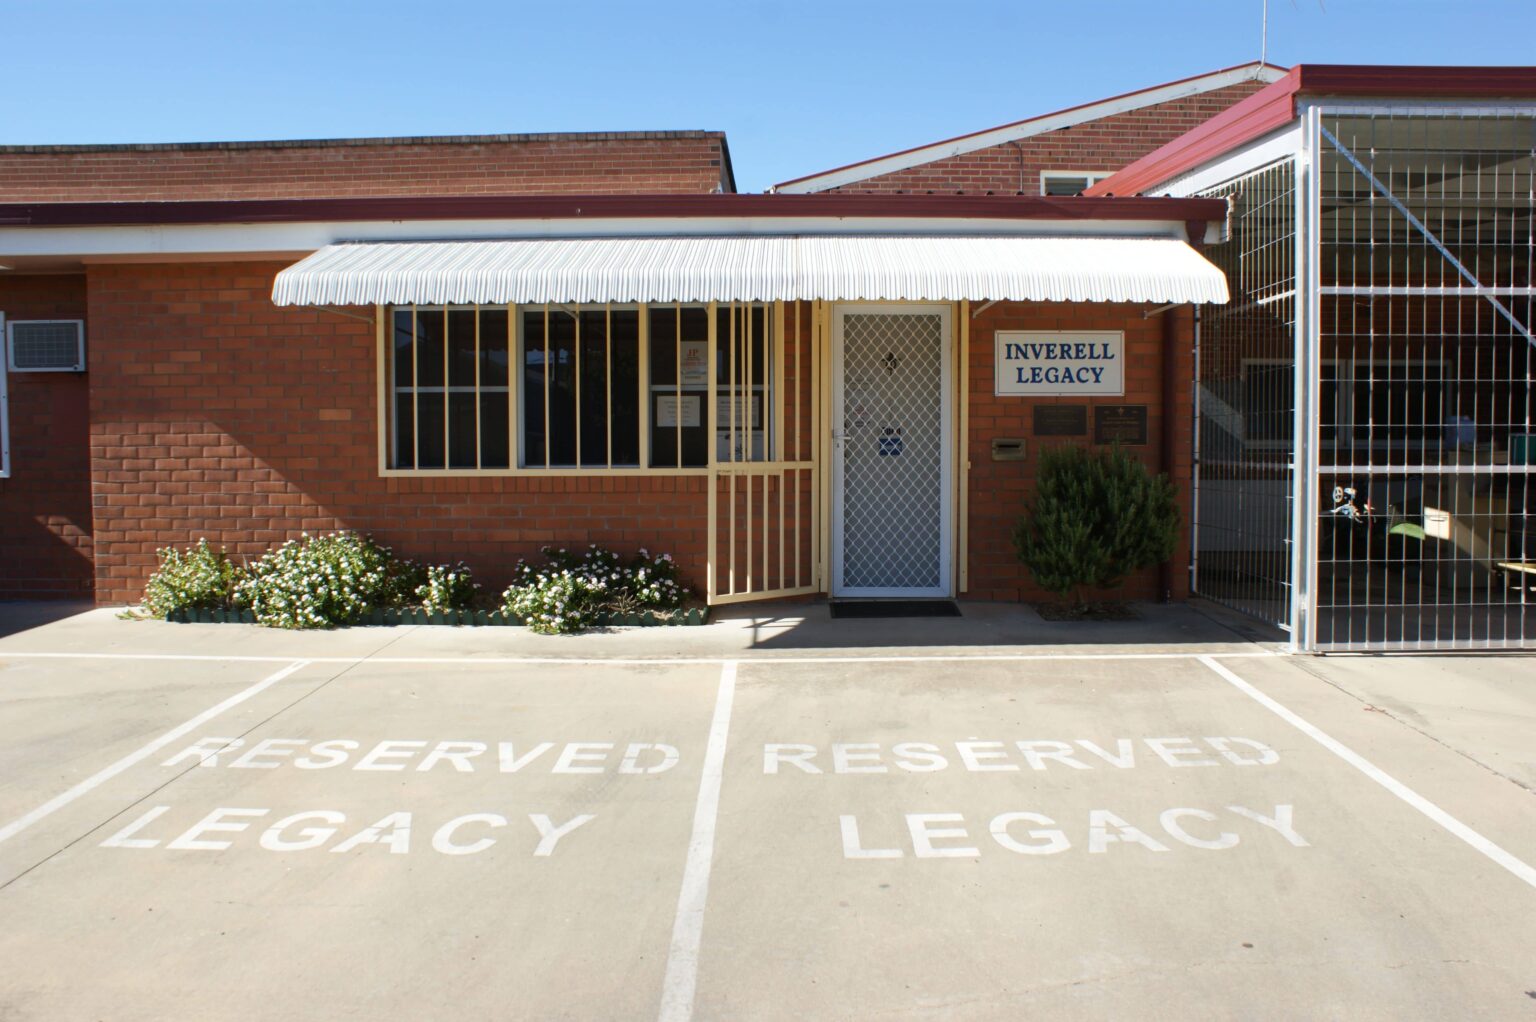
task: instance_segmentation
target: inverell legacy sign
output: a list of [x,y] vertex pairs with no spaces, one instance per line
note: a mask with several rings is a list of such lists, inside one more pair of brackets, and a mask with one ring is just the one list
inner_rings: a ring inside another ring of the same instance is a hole
[[1000,396],[1021,395],[1124,395],[1124,333],[1116,330],[1067,333],[1048,331],[998,331],[995,336],[995,393]]

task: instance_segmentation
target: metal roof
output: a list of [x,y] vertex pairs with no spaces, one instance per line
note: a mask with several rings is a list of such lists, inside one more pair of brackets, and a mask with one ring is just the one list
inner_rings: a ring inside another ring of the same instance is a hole
[[1184,242],[1168,238],[840,236],[602,238],[352,244],[330,245],[277,274],[272,300],[279,305],[461,304],[835,300],[936,301],[981,300],[1190,303],[1226,303],[1229,293],[1224,275]]

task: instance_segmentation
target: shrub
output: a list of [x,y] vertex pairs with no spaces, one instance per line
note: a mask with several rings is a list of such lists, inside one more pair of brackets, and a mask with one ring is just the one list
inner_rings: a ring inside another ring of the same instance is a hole
[[354,533],[344,532],[289,541],[252,563],[233,591],[236,602],[251,609],[260,624],[293,629],[323,628],[355,622],[374,607],[398,606],[415,593],[427,578],[419,565],[396,557],[390,550]]
[[546,563],[538,567],[520,561],[511,586],[503,593],[503,612],[520,617],[532,631],[548,634],[576,632],[591,626],[603,614],[630,614],[640,610],[670,610],[679,608],[689,591],[678,582],[675,562],[668,554],[652,557],[644,550],[626,564],[618,555],[594,544],[581,554],[574,554],[564,549],[543,548]]
[[1063,597],[1071,593],[1081,605],[1084,587],[1114,587],[1130,572],[1165,561],[1174,553],[1179,519],[1174,489],[1166,475],[1151,476],[1142,465],[1117,447],[1106,451],[1069,447],[1041,450],[1036,493],[1013,532],[1017,554],[1040,586]]
[[183,553],[169,548],[157,551],[160,561],[159,567],[146,582],[143,600],[144,607],[154,616],[162,618],[177,610],[225,608],[230,602],[238,571],[221,549],[216,551],[209,547],[205,539],[199,539],[196,545]]
[[473,581],[470,569],[461,562],[451,565],[434,565],[426,568],[424,582],[415,587],[413,594],[421,607],[429,612],[470,608],[480,585]]

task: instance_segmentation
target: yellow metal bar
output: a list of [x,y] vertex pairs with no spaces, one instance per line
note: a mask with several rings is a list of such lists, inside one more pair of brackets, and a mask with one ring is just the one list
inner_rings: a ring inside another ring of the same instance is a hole
[[550,362],[550,320],[548,303],[543,306],[543,338],[544,360],[543,364],[544,412],[544,463],[547,470],[550,466]]
[[959,394],[959,437],[957,458],[959,483],[957,514],[959,518],[958,591],[963,594],[968,592],[968,524],[970,453],[969,422],[970,383],[969,375],[970,355],[970,301],[961,301],[959,310],[960,346],[958,378]]
[[[717,304],[712,302],[708,304],[706,324],[708,377],[706,384],[706,405],[703,419],[707,427],[706,464],[711,468],[707,478],[709,504],[707,574],[708,599],[711,604],[717,601],[718,594],[718,515],[717,510],[718,492],[716,432],[717,427],[715,402],[717,362]],[[681,335],[681,305],[678,309],[679,339]],[[679,368],[679,389],[682,375]],[[678,349],[680,360],[680,342]]]
[[[375,305],[376,338],[378,355],[378,370],[376,375],[377,405],[378,469],[381,475],[389,469],[390,450],[396,432],[389,425],[395,422],[396,413],[394,395],[393,377],[395,372],[392,340],[394,328],[393,312],[380,305]],[[388,322],[386,331],[386,313]]]
[[[745,409],[743,415],[743,461],[753,462],[753,379],[754,357],[753,346],[754,307],[750,302],[743,305],[742,341],[743,349],[743,378],[745,397]],[[746,485],[744,530],[745,541],[746,591],[753,592],[753,525],[752,478],[749,474],[744,479]]]
[[480,308],[477,302],[474,307],[475,322],[474,337],[474,397],[475,419],[475,451],[476,469],[482,468],[481,439],[481,385],[480,374],[481,352],[481,323]]
[[[683,308],[680,302],[674,305],[675,313],[675,360],[676,364],[675,389],[674,430],[676,445],[676,457],[675,466],[680,468],[683,464],[682,402],[682,362],[681,349],[683,333],[682,328],[682,320]],[[713,366],[712,352],[709,359],[711,367]],[[709,336],[714,337],[712,328]]]
[[606,395],[605,438],[606,467],[611,469],[613,465],[612,450],[613,412],[612,389],[612,336],[611,303],[605,303],[605,391]]
[[638,330],[638,360],[637,385],[639,389],[639,406],[638,410],[639,446],[638,465],[642,468],[650,468],[650,390],[649,307],[643,303],[639,305],[637,326]]
[[507,429],[508,449],[508,468],[514,468],[520,465],[518,438],[520,403],[520,383],[523,378],[524,355],[521,349],[521,331],[515,305],[510,303],[506,306],[507,320],[506,340],[508,351],[507,387],[508,423]]
[[581,365],[582,349],[582,340],[581,331],[582,323],[580,307],[576,307],[573,317],[574,321],[574,358],[575,446],[573,464],[578,468],[582,467],[583,458],[582,435],[582,369]]
[[413,434],[412,463],[413,468],[419,468],[421,430],[420,429],[419,402],[418,313],[417,305],[412,304],[411,374],[412,378],[412,430]]
[[831,388],[834,379],[831,371],[834,343],[831,306],[825,302],[820,302],[816,313],[819,325],[820,337],[819,377],[821,427],[818,432],[822,452],[818,474],[819,558],[819,584],[824,591],[830,591],[830,549],[831,530],[837,526],[832,520],[830,503],[831,497],[831,460],[834,455],[830,447],[830,430],[836,426],[832,420],[832,401]]
[[450,347],[448,306],[444,304],[442,313],[443,371],[443,468],[451,468],[450,450],[449,383],[450,363],[449,359]]

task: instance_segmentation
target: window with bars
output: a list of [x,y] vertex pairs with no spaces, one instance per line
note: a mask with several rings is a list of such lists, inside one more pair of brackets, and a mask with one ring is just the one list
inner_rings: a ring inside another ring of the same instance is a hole
[[700,305],[634,306],[396,307],[390,311],[388,469],[395,470],[499,471],[701,469],[716,461],[747,462],[771,460],[773,379],[772,315],[765,305],[723,304],[712,308]]

